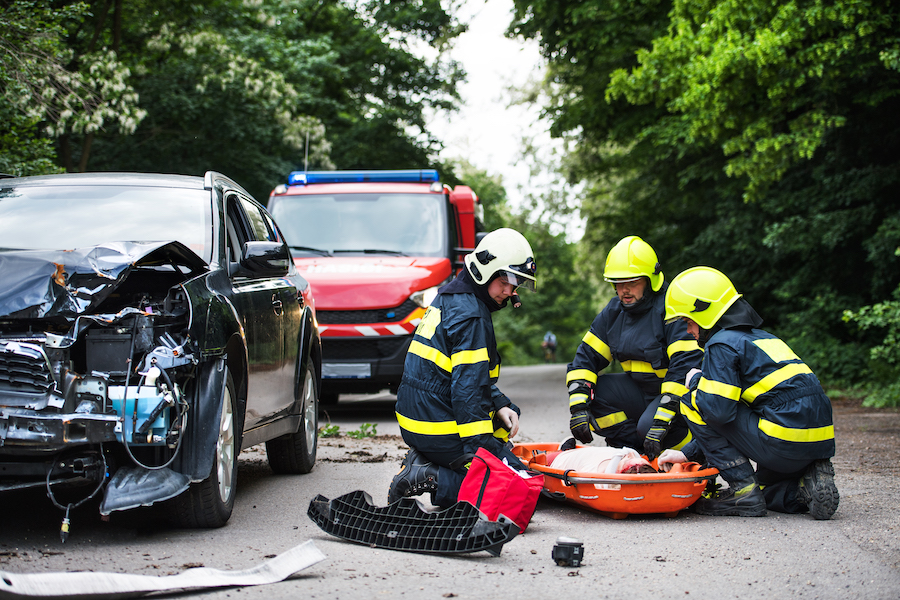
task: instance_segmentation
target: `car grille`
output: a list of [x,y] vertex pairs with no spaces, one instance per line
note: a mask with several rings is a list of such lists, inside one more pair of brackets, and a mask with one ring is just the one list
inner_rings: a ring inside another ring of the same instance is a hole
[[360,359],[387,358],[396,354],[409,342],[410,336],[392,336],[380,338],[357,338],[343,339],[323,338],[323,354],[326,360],[333,359]]
[[51,389],[53,382],[48,361],[40,346],[26,343],[0,341],[0,390],[8,390],[20,392],[43,394]]
[[357,324],[395,322],[402,321],[419,306],[413,301],[408,299],[397,307],[371,310],[353,310],[341,311],[317,310],[317,319],[320,324]]

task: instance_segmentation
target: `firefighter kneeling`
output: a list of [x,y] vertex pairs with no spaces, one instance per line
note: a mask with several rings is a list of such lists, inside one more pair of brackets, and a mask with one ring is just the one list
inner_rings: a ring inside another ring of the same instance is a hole
[[[660,466],[686,460],[708,462],[719,470],[730,489],[699,499],[694,506],[695,512],[708,515],[765,516],[767,508],[781,512],[796,513],[809,511],[815,519],[830,519],[840,502],[830,458],[836,453],[831,403],[813,372],[783,341],[758,327],[763,320],[737,292],[731,281],[722,273],[709,267],[696,267],[679,274],[671,283],[665,298],[667,319],[681,318],[705,352],[700,373],[686,383],[692,391],[682,398],[681,412],[685,416],[694,439],[680,451],[668,450],[659,458]],[[755,472],[748,459],[758,463]]]
[[465,259],[465,267],[453,281],[441,288],[419,324],[405,360],[403,378],[397,394],[396,413],[403,439],[410,447],[399,472],[391,482],[387,502],[392,503],[401,498],[430,492],[434,505],[446,507],[455,503],[468,464],[478,448],[483,447],[515,468],[525,470],[525,466],[509,451],[506,441],[517,433],[520,410],[495,386],[499,375],[500,361],[491,317],[492,313],[506,306],[519,288],[535,289],[535,264],[532,249],[523,235],[511,229],[504,228],[489,233]]

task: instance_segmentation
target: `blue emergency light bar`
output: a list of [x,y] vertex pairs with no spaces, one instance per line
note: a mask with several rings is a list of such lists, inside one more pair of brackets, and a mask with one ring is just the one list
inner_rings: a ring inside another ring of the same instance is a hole
[[412,169],[408,170],[379,170],[315,171],[311,172],[297,171],[291,172],[288,178],[288,185],[305,185],[321,183],[352,183],[375,182],[395,182],[430,183],[439,181],[439,176],[437,170],[431,169]]

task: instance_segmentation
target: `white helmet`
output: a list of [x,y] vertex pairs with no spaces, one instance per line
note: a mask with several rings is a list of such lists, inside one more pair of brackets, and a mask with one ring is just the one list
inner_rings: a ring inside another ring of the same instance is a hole
[[531,246],[522,234],[510,228],[502,228],[487,234],[476,247],[475,251],[465,256],[465,266],[477,285],[486,285],[498,273],[509,283],[516,287],[525,287],[534,292],[536,281],[536,267]]

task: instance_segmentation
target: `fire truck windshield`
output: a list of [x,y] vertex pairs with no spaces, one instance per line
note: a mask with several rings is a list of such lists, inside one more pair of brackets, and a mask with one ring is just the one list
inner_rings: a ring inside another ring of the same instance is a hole
[[449,251],[447,206],[443,194],[355,193],[351,194],[319,194],[280,196],[270,199],[269,208],[295,255],[345,253],[379,253],[415,256],[447,256]]

